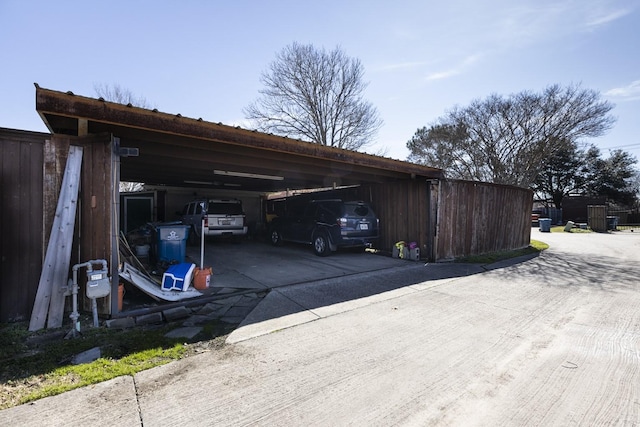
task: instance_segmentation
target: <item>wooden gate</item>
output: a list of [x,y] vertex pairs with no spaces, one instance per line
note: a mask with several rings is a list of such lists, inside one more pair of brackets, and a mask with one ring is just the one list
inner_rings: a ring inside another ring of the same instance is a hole
[[588,219],[588,224],[590,228],[594,231],[599,232],[607,232],[607,207],[599,205],[587,205]]

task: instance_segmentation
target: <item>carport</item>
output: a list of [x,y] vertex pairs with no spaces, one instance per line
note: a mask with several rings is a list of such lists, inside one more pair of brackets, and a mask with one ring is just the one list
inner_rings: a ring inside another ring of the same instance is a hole
[[[391,159],[318,145],[174,114],[169,114],[41,88],[36,85],[36,109],[50,130],[50,134],[0,128],[0,154],[3,170],[1,244],[0,320],[10,321],[28,318],[45,269],[51,270],[45,259],[59,199],[65,201],[61,194],[62,182],[70,151],[82,153],[79,174],[79,190],[74,228],[71,260],[75,263],[93,259],[107,259],[111,271],[113,296],[118,290],[118,272],[120,199],[118,190],[120,181],[144,182],[165,189],[179,189],[184,197],[203,196],[218,191],[256,198],[270,192],[322,187],[337,188],[336,196],[367,201],[374,207],[381,224],[379,249],[390,250],[399,239],[419,243],[421,258],[434,261],[452,260],[459,257],[527,247],[530,239],[531,190],[496,184],[444,179],[441,170]],[[117,299],[99,298],[99,311],[104,314],[117,313]],[[63,265],[57,265],[62,281],[67,272]],[[90,302],[86,298],[81,309],[90,310]]]
[[[55,179],[45,179],[44,203],[45,231],[51,228],[45,223],[53,218],[61,174],[70,146],[77,145],[84,147],[79,208],[80,212],[78,260],[108,257],[113,279],[112,290],[117,290],[118,237],[119,181],[141,182],[160,187],[188,187],[200,193],[222,190],[260,194],[322,187],[331,188],[348,187],[348,195],[372,202],[381,220],[381,246],[388,251],[396,240],[413,236],[425,247],[433,247],[427,240],[433,236],[435,206],[429,207],[431,185],[443,176],[441,170],[382,157],[334,148],[187,117],[134,107],[42,88],[36,85],[36,109],[53,135],[45,145],[45,168]],[[111,303],[98,308],[104,313],[117,313],[117,303],[113,297]]]

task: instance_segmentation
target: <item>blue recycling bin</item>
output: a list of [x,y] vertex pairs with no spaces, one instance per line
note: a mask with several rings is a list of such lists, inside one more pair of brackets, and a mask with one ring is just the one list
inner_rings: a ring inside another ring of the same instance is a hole
[[158,261],[184,263],[186,254],[186,249],[189,230],[189,225],[177,225],[157,225],[158,251]]
[[618,220],[619,222],[619,217],[617,216],[608,216],[606,217],[607,221],[607,229],[610,230],[617,230]]
[[551,221],[553,221],[549,218],[540,218],[539,221],[539,228],[541,232],[550,232],[551,225]]

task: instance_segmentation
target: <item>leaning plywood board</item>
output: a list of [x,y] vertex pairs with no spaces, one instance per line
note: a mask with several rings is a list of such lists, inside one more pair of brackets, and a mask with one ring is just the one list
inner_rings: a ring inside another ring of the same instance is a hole
[[48,327],[53,328],[61,326],[64,312],[64,294],[63,287],[67,285],[69,267],[78,198],[79,182],[82,159],[82,147],[71,146],[69,152],[53,224],[30,322],[29,331],[41,330],[49,313]]

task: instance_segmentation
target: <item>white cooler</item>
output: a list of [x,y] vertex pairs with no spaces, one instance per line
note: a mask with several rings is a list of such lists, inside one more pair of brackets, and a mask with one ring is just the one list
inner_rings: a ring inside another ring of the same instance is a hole
[[189,287],[191,283],[194,270],[196,265],[192,263],[181,263],[179,264],[171,265],[163,275],[161,289],[167,291],[173,290],[186,291]]

